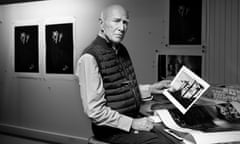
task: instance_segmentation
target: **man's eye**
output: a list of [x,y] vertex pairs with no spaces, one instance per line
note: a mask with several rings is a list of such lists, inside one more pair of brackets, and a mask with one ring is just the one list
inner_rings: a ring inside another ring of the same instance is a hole
[[120,19],[115,19],[112,21],[117,23],[121,21]]
[[128,21],[122,21],[124,22],[122,23],[127,25],[128,23]]
[[114,23],[118,23],[116,24],[121,23],[125,25],[128,25],[128,21],[127,20],[117,19],[113,19],[112,22]]

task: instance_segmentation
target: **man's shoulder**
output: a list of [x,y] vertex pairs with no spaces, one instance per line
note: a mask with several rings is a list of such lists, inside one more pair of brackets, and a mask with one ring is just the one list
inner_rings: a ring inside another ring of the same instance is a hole
[[86,62],[84,63],[88,62],[89,63],[91,61],[95,61],[95,57],[92,55],[88,53],[84,53],[86,54],[81,55],[78,61],[78,63],[79,63]]
[[102,45],[94,43],[91,44],[87,47],[84,49],[83,54],[88,53],[90,54],[101,53],[105,52],[106,48]]
[[84,51],[93,50],[97,48],[102,48],[107,44],[104,44],[104,43],[99,37],[98,35],[84,50]]
[[103,43],[100,43],[95,42],[91,43],[88,47],[85,48],[82,54],[88,53],[94,55],[104,55],[109,53],[113,53],[114,52],[112,48],[111,48],[107,45]]

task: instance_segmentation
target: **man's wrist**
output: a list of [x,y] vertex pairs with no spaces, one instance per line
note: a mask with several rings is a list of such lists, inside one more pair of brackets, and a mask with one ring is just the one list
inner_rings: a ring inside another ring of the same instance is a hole
[[154,84],[151,84],[150,86],[149,84],[149,93],[152,94],[153,93],[153,89],[154,85],[153,87]]
[[133,119],[133,118],[123,115],[121,115],[119,119],[119,121],[118,128],[119,128],[125,131],[130,131],[132,127]]

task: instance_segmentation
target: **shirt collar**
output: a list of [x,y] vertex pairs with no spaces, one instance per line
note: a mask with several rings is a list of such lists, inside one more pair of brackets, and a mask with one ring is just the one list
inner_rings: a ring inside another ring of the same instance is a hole
[[118,45],[120,44],[114,44],[114,43],[110,41],[106,38],[103,36],[98,34],[97,39],[96,37],[97,41],[98,41],[103,44],[104,43],[109,47],[107,48],[112,48],[113,50],[118,51],[118,47],[120,47]]

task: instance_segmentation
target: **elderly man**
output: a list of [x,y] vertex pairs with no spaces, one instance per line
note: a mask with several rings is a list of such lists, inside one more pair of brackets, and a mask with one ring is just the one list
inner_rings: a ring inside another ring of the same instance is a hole
[[127,31],[129,20],[129,13],[121,5],[111,5],[102,11],[99,21],[100,23],[100,29],[97,37],[83,52],[77,64],[77,69],[76,74],[79,79],[80,88],[82,101],[85,112],[92,121],[92,129],[94,134],[98,139],[112,143],[121,144],[168,144],[170,143],[164,136],[158,135],[150,131],[153,129],[154,125],[153,121],[147,117],[144,117],[139,111],[141,100],[144,96],[150,96],[151,93],[158,90],[169,87],[170,81],[165,80],[149,85],[138,85],[138,84],[131,60],[126,48],[121,43]]

